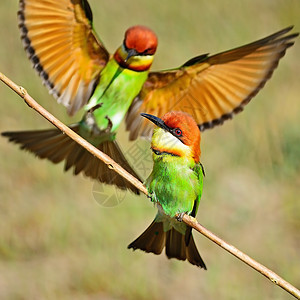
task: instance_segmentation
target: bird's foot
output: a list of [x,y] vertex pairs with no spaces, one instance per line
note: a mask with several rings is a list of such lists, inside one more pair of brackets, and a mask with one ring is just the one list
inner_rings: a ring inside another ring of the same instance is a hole
[[153,193],[148,193],[147,198],[148,198],[152,201],[150,202],[157,202],[157,198],[156,197],[155,192],[151,192]]
[[177,221],[182,222],[183,218],[183,216],[187,213],[183,212],[182,213],[178,213],[176,216]]
[[108,127],[106,128],[106,132],[110,132],[112,127],[113,127],[113,124],[111,120],[107,114],[105,117],[108,121]]
[[88,110],[89,113],[92,113],[103,105],[103,103],[98,103],[100,104],[97,104]]

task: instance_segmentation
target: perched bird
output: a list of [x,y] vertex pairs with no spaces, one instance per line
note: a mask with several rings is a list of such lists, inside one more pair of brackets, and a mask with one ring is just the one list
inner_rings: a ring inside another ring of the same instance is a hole
[[174,218],[178,213],[180,219],[185,212],[195,218],[197,212],[202,192],[203,185],[204,169],[200,162],[200,131],[197,124],[191,116],[186,113],[180,112],[170,112],[164,115],[161,119],[152,115],[142,113],[142,116],[150,120],[158,127],[154,129],[151,145],[154,163],[152,172],[146,181],[146,186],[149,194],[152,201],[157,204],[158,212],[154,220],[144,233],[128,246],[128,248],[139,249],[156,254],[160,254],[165,246],[165,251],[168,258],[176,258],[180,260],[187,260],[192,264],[200,267],[206,269],[205,264],[200,255],[195,244],[190,227]]
[[[127,129],[130,133],[130,139],[134,140],[139,136],[151,136],[153,127],[138,116],[142,111],[160,116],[171,110],[188,111],[193,116],[201,131],[218,125],[240,111],[263,86],[270,77],[287,48],[291,46],[297,34],[286,35],[293,27],[289,27],[263,39],[239,48],[211,56],[204,54],[191,59],[178,68],[159,72],[149,72],[157,46],[157,37],[153,31],[143,26],[133,26],[126,31],[124,41],[114,54],[110,55],[94,31],[92,12],[87,0],[20,0],[19,24],[25,49],[34,67],[53,96],[66,107],[69,115],[73,115],[83,107],[85,114],[79,123],[70,125],[72,129],[95,146],[110,156],[132,174],[138,177],[127,161],[116,142],[116,132],[125,116]],[[54,163],[65,161],[65,171],[73,167],[75,175],[81,172],[104,183],[113,184],[123,189],[127,188],[137,193],[137,189],[68,137],[56,129],[42,130],[1,133],[11,141],[20,144],[22,149],[29,150],[41,158],[46,158]]]

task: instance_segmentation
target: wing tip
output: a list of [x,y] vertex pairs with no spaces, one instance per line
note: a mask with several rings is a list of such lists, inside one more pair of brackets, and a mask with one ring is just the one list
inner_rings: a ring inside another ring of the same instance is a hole
[[40,62],[40,58],[36,55],[34,47],[30,44],[33,44],[28,36],[28,31],[27,27],[25,23],[26,19],[24,14],[25,6],[25,2],[24,0],[20,0],[19,5],[19,9],[17,14],[18,18],[18,26],[21,32],[21,39],[25,50],[29,60],[31,61],[33,67],[41,78],[42,78],[42,82],[48,89],[50,94],[54,96],[57,100],[60,96],[60,92],[55,89],[54,84],[54,83],[49,80],[49,75],[44,69]]
[[[287,49],[294,45],[295,41],[291,41],[299,36],[299,33],[295,33],[285,36],[281,36],[293,29],[295,27],[292,25],[260,41],[265,40],[265,42],[271,41],[271,43],[278,43],[283,42],[282,49],[278,54],[277,58],[276,58],[268,71],[265,76],[255,90],[251,93],[242,101],[238,107],[234,108],[232,112],[222,115],[220,118],[198,125],[200,132],[204,131],[207,129],[211,129],[216,126],[221,125],[227,120],[232,119],[234,115],[239,113],[243,111],[246,104],[250,102],[265,85],[272,76],[275,70],[278,66],[281,59],[285,54]],[[272,39],[271,37],[275,37]]]
[[[96,66],[97,71],[93,70],[91,73],[92,78],[88,80],[85,79],[86,74],[82,71],[81,73],[85,86],[80,89],[78,85],[72,86],[68,85],[65,89],[65,82],[66,78],[63,78],[65,69],[61,68],[59,75],[64,79],[58,79],[58,72],[53,73],[49,65],[44,62],[44,56],[39,57],[40,50],[44,50],[36,43],[37,38],[34,38],[35,34],[31,35],[33,31],[35,33],[37,32],[30,26],[34,23],[35,17],[39,15],[40,11],[40,7],[35,4],[32,8],[30,4],[30,14],[28,1],[24,0],[19,0],[18,19],[18,25],[22,42],[27,55],[38,75],[41,77],[43,85],[45,85],[51,95],[59,102],[66,106],[68,114],[72,116],[87,102],[91,94],[85,93],[83,97],[76,97],[80,99],[78,103],[73,99],[68,99],[68,101],[59,101],[59,100],[67,89],[73,96],[75,87],[76,91],[91,92],[94,90],[94,83],[99,77],[100,71],[106,64],[109,58],[109,54],[102,44],[97,39],[93,31],[92,34],[99,45],[94,45],[92,40],[91,44],[95,52],[90,58],[93,62],[93,66]],[[87,0],[84,0],[79,4],[84,12],[88,21],[92,24],[92,12]],[[64,11],[75,18],[76,18],[76,11],[70,11],[70,7],[66,7]],[[51,3],[49,9],[52,10],[59,4]],[[72,26],[67,23],[60,25],[68,29]],[[43,14],[44,18],[46,18],[49,11],[47,9]],[[89,38],[89,35],[84,35],[85,40]],[[69,5],[75,6],[75,2]],[[97,59],[96,54],[100,54]]]

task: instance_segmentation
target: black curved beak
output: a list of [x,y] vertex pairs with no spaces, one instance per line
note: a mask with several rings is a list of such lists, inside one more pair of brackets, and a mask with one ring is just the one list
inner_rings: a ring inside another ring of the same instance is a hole
[[144,113],[141,113],[141,117],[142,116],[146,118],[152,122],[159,127],[167,131],[170,131],[170,128],[159,118],[153,115]]
[[127,51],[127,56],[125,60],[125,64],[127,62],[129,58],[133,56],[137,56],[139,53],[134,49],[130,49],[128,50]]

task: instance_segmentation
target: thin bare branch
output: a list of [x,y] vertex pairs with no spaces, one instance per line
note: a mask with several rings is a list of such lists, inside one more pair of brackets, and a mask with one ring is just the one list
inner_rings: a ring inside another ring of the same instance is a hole
[[27,92],[23,87],[17,85],[3,74],[0,71],[0,80],[2,81],[14,91],[21,97],[24,99],[27,105],[35,110],[46,119],[55,126],[72,139],[90,152],[90,153],[98,158],[106,164],[108,168],[112,169],[131,183],[138,189],[142,192],[147,195],[147,190],[143,184],[124,169],[108,156],[104,153],[99,150],[84,139],[56,118],[50,113],[35,101]]
[[272,282],[285,290],[298,299],[300,299],[300,291],[295,287],[286,281],[274,272],[269,269],[263,265],[259,263],[244,253],[232,245],[223,240],[207,229],[200,224],[198,222],[195,218],[184,214],[183,220],[184,222],[200,233],[239,259],[260,273],[266,277]]
[[[120,166],[108,156],[93,146],[57,119],[34,100],[23,87],[17,85],[0,72],[0,80],[3,82],[14,91],[22,98],[23,98],[27,105],[35,110],[51,123],[83,147],[88,151],[106,164],[108,168],[112,169],[131,183],[142,192],[146,195],[148,195],[147,190],[143,184]],[[198,223],[196,219],[185,214],[182,221],[224,249],[251,267],[266,277],[272,282],[280,287],[298,299],[300,299],[300,291],[295,287],[286,281],[278,275],[253,259],[244,253],[215,235],[200,224]]]

